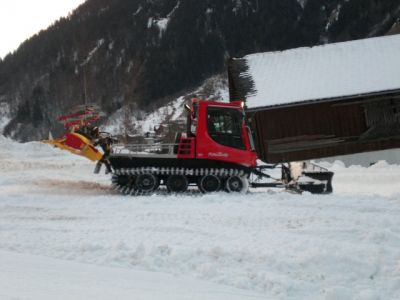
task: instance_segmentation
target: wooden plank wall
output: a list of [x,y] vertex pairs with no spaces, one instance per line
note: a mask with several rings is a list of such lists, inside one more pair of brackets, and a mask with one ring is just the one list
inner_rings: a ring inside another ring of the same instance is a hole
[[344,99],[336,99],[316,101],[289,106],[278,106],[255,110],[248,113],[255,136],[258,154],[260,158],[269,163],[275,163],[313,159],[387,149],[400,147],[400,91],[395,93],[391,92],[379,94],[351,97]]

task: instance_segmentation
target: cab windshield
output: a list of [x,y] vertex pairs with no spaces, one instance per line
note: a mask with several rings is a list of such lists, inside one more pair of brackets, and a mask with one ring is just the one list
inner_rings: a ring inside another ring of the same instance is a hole
[[207,122],[208,132],[212,139],[218,143],[222,145],[236,148],[245,150],[245,146],[242,137],[242,133],[243,115],[239,110],[226,108],[209,107],[207,111]]

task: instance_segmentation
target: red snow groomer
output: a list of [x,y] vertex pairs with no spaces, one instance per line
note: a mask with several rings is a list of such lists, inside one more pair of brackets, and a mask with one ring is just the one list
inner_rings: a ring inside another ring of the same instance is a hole
[[[75,112],[59,118],[68,132],[59,139],[43,141],[59,148],[98,162],[94,173],[100,172],[101,166],[105,164],[107,173],[112,173],[112,181],[114,188],[124,194],[135,195],[146,195],[154,192],[161,186],[165,186],[168,191],[174,193],[184,193],[191,186],[197,186],[202,193],[210,193],[224,190],[229,192],[246,193],[250,187],[283,187],[297,192],[308,191],[315,193],[330,193],[332,189],[331,181],[333,173],[312,164],[303,163],[293,168],[294,164],[263,164],[259,166],[251,129],[247,124],[243,101],[227,103],[193,99],[190,105],[186,104],[187,122],[186,132],[176,134],[175,144],[137,145],[112,145],[117,141],[108,134],[100,131],[91,123],[98,120],[101,115],[97,107],[91,106],[80,107]],[[266,170],[279,169],[277,178],[267,175]]]
[[[298,165],[297,171],[288,164],[268,164],[258,165],[258,159],[251,130],[246,121],[244,102],[238,101],[228,103],[216,102],[193,99],[190,105],[185,105],[187,113],[187,131],[177,134],[176,143],[150,146],[146,145],[130,145],[116,146],[107,158],[112,169],[112,181],[115,188],[124,194],[135,195],[140,195],[152,193],[158,189],[160,185],[165,186],[169,192],[178,193],[183,193],[191,186],[197,186],[202,193],[210,193],[224,190],[229,192],[246,193],[250,187],[285,187],[294,191],[309,191],[315,193],[328,193],[333,192],[331,182],[333,173],[312,164],[303,163]],[[265,171],[279,168],[279,178],[273,178]]]

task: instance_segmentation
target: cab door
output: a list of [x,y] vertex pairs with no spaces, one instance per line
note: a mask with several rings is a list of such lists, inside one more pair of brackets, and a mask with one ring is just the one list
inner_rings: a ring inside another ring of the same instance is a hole
[[238,108],[208,105],[201,109],[199,117],[206,122],[198,123],[197,134],[197,154],[198,158],[218,160],[249,166],[254,166],[256,163],[256,154],[250,148],[242,110]]

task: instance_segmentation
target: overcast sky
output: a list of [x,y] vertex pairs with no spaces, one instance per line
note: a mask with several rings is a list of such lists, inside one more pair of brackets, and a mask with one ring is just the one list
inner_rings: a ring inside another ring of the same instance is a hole
[[63,16],[66,16],[71,11],[86,0],[14,0],[8,1],[0,0],[0,57],[4,57],[8,53],[16,50],[21,43],[25,40],[41,30],[46,28],[56,20]]

